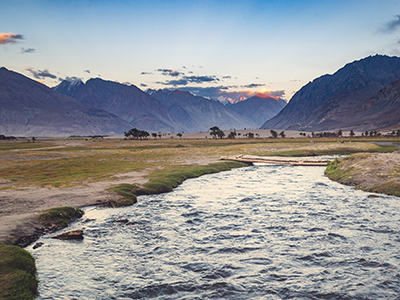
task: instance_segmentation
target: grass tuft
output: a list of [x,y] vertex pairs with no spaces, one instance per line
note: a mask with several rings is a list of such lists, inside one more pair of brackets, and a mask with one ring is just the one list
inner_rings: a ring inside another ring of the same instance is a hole
[[112,207],[119,207],[128,206],[132,205],[137,202],[137,197],[135,193],[139,188],[137,185],[124,183],[109,189],[115,192],[122,197],[120,199],[114,200],[109,201],[106,205]]
[[56,207],[58,208],[54,208],[47,210],[43,211],[40,216],[40,220],[46,223],[54,224],[58,226],[59,227],[67,227],[73,221],[83,216],[84,212],[82,209],[70,207]]
[[0,280],[1,284],[0,293],[0,300],[9,300],[34,299],[37,292],[38,282],[36,275],[36,269],[34,259],[30,253],[19,247],[10,245],[0,244]]

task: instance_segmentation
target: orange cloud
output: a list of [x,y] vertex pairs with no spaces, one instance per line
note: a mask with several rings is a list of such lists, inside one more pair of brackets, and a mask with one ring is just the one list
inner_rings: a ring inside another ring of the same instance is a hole
[[12,44],[17,42],[17,40],[23,39],[23,36],[19,34],[13,33],[0,33],[0,44],[5,44],[10,43]]

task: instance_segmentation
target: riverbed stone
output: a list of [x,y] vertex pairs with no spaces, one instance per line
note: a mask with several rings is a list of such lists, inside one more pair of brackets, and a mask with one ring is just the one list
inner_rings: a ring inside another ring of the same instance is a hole
[[81,229],[73,229],[75,230],[70,230],[57,235],[52,238],[55,238],[65,240],[81,240],[84,238],[83,235],[83,230]]

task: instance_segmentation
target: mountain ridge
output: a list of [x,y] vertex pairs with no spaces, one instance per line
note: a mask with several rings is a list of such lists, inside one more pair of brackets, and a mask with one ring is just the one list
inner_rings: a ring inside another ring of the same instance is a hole
[[116,116],[105,111],[88,107],[84,105],[76,99],[64,95],[57,92],[38,82],[28,78],[21,74],[9,70],[5,68],[0,68],[0,132],[7,135],[49,136],[88,135],[94,135],[98,134],[107,135],[113,135],[122,133],[129,128],[129,124]]
[[319,130],[333,130],[342,128],[341,123],[348,123],[348,120],[352,118],[352,113],[365,101],[376,94],[383,88],[400,77],[400,58],[378,55],[364,58],[347,64],[332,75],[325,75],[318,77],[301,88],[292,98],[287,105],[281,112],[271,119],[266,121],[260,128],[273,129],[285,129],[314,131]]

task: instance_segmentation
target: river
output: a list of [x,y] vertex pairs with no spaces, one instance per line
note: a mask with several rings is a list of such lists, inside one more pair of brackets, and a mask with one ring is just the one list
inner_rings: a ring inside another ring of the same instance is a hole
[[85,236],[83,241],[62,241],[44,235],[39,241],[44,245],[34,250],[31,245],[27,248],[36,258],[40,283],[38,299],[272,299],[400,299],[400,201],[399,197],[371,194],[331,181],[323,175],[324,167],[260,166],[252,166],[187,180],[172,192],[160,195],[140,196],[137,204],[129,207],[113,209],[90,207],[85,209],[85,215],[82,220],[73,224],[71,228],[84,228]]

